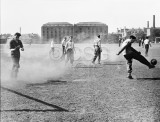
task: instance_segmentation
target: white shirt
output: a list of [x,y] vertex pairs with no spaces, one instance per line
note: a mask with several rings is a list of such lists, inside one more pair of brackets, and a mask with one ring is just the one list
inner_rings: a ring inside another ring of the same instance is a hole
[[[121,48],[125,47],[127,44],[131,42],[131,39],[127,39],[124,41],[123,42],[121,46]],[[130,53],[130,46],[125,49],[124,50],[122,53],[124,54],[122,55],[126,55],[129,51]]]
[[145,45],[150,43],[149,39],[145,39],[144,42]]
[[75,48],[74,47],[74,42],[68,41],[66,44],[66,50],[71,49]]
[[64,38],[61,43],[63,45],[61,46],[66,46],[66,40]]
[[102,39],[98,39],[94,40],[94,46],[98,46],[101,47],[101,44],[100,40]]
[[51,48],[55,47],[54,46],[54,41],[52,39],[51,44]]

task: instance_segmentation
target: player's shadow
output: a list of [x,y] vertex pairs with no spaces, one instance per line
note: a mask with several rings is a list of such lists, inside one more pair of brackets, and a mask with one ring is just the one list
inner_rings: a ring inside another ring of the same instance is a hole
[[123,64],[118,64],[114,63],[116,64],[112,63],[105,63],[102,65],[125,65]]
[[[0,112],[64,112],[64,110],[58,109],[46,109],[42,110],[34,109],[11,109],[9,110],[0,110]],[[66,111],[65,110],[65,112],[66,112]]]
[[34,110],[36,109],[31,110],[29,109],[13,110],[0,110],[3,111],[24,111],[29,112],[33,111],[37,112],[35,111],[39,112],[42,111],[40,112],[54,111],[63,112],[61,111],[65,112],[69,112],[69,111],[65,109],[55,105],[48,103],[36,98],[23,94],[14,90],[12,90],[8,88],[2,87],[1,85],[1,89],[8,91],[12,93],[14,93],[18,95],[29,99],[39,103],[43,104],[47,106],[49,106],[55,109],[38,110]]
[[137,80],[160,80],[160,77],[156,77],[158,78],[137,78]]
[[103,65],[125,65],[125,63],[121,62],[104,62]]
[[49,85],[56,85],[67,84],[67,81],[59,80],[52,80],[50,79],[45,82],[41,83],[35,83],[27,84],[27,87],[32,86],[37,86],[46,85],[44,86]]

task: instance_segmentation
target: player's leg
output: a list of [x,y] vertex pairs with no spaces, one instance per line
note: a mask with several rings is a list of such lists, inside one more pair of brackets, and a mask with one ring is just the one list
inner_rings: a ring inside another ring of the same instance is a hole
[[101,61],[101,51],[99,49],[98,56],[98,62],[100,65]]
[[144,47],[145,49],[145,56],[147,56],[147,45],[146,43]]
[[133,58],[137,60],[143,64],[149,67],[150,68],[154,68],[154,66],[150,64],[150,63],[143,55],[136,53],[133,52],[132,54]]
[[124,55],[125,59],[127,60],[127,64],[125,65],[127,65],[127,69],[128,75],[127,77],[130,79],[133,79],[132,74],[131,76],[132,70],[132,57],[129,55]]
[[72,53],[70,48],[68,51],[69,53],[69,58],[71,64],[71,57]]
[[74,60],[74,53],[72,49],[71,52],[70,63],[73,64]]
[[149,45],[147,43],[145,46],[145,56],[148,56]]
[[94,50],[94,56],[92,62],[93,63],[95,63],[95,61],[97,57],[97,50]]
[[11,78],[17,78],[18,70],[20,67],[19,60],[21,59],[18,57],[12,56],[13,65],[12,68],[11,74]]
[[66,47],[62,46],[62,57],[60,58],[64,59],[65,57],[65,48]]
[[142,49],[144,46],[144,41],[142,41]]
[[67,57],[65,63],[67,63],[68,62],[70,57],[70,53],[68,49],[66,52]]
[[93,59],[92,62],[93,63],[95,63],[95,61],[97,57],[97,55],[95,54]]

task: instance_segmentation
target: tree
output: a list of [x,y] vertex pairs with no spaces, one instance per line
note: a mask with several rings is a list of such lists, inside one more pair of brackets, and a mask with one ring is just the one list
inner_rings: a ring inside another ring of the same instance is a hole
[[150,37],[152,41],[156,41],[155,40],[156,37],[160,37],[160,28],[151,28],[151,36]]
[[107,39],[108,43],[118,43],[119,35],[120,34],[108,34],[108,38]]

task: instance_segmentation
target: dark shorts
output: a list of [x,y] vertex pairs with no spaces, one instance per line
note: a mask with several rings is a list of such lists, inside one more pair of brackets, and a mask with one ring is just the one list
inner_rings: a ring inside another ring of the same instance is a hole
[[145,49],[149,49],[149,44],[146,44],[145,47]]

